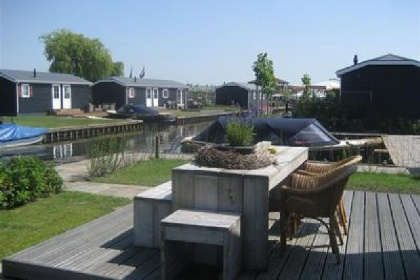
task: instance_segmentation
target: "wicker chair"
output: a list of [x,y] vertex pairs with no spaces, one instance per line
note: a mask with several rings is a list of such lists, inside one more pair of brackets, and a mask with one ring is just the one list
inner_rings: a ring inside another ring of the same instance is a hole
[[303,174],[309,174],[306,172],[314,173],[318,173],[327,172],[334,169],[338,167],[355,164],[361,161],[364,158],[360,155],[356,155],[344,159],[340,161],[328,164],[311,163],[309,162],[304,163],[302,169],[297,171],[298,173],[300,172]]
[[[284,250],[286,246],[286,230],[289,218],[292,212],[300,217],[304,217],[316,219],[326,226],[329,234],[332,252],[336,254],[337,263],[341,262],[340,256],[336,239],[336,235],[339,230],[335,214],[339,202],[341,198],[348,179],[356,170],[356,166],[344,166],[327,173],[323,179],[318,180],[319,186],[312,186],[308,189],[302,188],[294,188],[283,185],[280,190],[281,191],[280,214],[280,241],[281,249]],[[323,220],[323,218],[329,218],[329,223]]]
[[[303,168],[295,172],[294,174],[304,175],[311,176],[315,176],[322,175],[322,173],[328,172],[340,167],[351,165],[353,165],[362,161],[363,157],[359,155],[355,155],[344,159],[340,161],[329,164],[325,164],[311,163],[308,162],[304,163]],[[343,228],[344,234],[347,235],[348,233],[348,224],[347,217],[344,206],[344,205],[341,199],[338,207],[339,221]],[[300,182],[301,181],[306,179],[299,178]],[[293,176],[297,175],[291,175],[293,180]],[[292,187],[294,186],[292,182]]]

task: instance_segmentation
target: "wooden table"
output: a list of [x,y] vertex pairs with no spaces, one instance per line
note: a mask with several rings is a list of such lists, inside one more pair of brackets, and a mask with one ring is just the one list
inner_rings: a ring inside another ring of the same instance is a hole
[[184,209],[195,209],[228,212],[242,213],[242,227],[241,234],[243,238],[243,267],[249,269],[264,270],[268,268],[268,226],[269,204],[269,191],[278,185],[303,163],[308,159],[308,147],[295,147],[277,146],[278,151],[276,155],[277,165],[273,165],[263,168],[251,170],[234,170],[217,168],[201,167],[191,163],[174,168],[172,174],[173,210]]

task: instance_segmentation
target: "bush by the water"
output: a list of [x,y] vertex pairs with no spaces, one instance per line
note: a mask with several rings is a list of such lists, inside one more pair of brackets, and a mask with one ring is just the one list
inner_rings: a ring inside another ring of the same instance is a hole
[[4,209],[11,208],[28,203],[42,197],[46,197],[52,194],[60,192],[62,188],[63,181],[53,166],[36,157],[20,157],[0,161],[0,209]]
[[90,177],[101,177],[105,175],[113,172],[122,166],[124,162],[124,154],[126,138],[124,137],[107,137],[103,136],[95,139],[87,148],[87,156],[90,160],[90,164],[88,167],[88,172]]
[[375,106],[371,104],[361,103],[344,103],[340,102],[338,96],[329,93],[325,98],[311,98],[307,97],[299,99],[293,107],[293,113],[294,117],[303,118],[316,118],[324,127],[333,132],[337,131],[346,132],[378,132],[392,134],[411,134],[420,135],[420,120],[413,117],[403,116],[390,116],[384,115],[379,106]]

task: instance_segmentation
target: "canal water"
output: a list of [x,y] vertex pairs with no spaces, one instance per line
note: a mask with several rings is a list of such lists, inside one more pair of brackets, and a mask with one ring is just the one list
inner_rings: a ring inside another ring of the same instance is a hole
[[[181,153],[180,142],[183,138],[196,135],[209,126],[213,122],[203,122],[199,123],[182,125],[167,125],[151,124],[145,125],[143,129],[133,132],[109,136],[124,139],[127,152],[134,151],[154,154],[156,147],[156,139],[158,139],[160,152],[177,153]],[[58,163],[77,161],[85,159],[90,145],[98,139],[90,138],[76,141],[34,145],[3,150],[0,151],[0,156],[5,158],[22,155],[35,155],[47,161],[60,162]]]

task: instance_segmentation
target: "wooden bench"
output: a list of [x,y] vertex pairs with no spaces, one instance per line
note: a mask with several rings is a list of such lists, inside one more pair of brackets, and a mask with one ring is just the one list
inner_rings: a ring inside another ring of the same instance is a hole
[[[241,269],[242,260],[241,221],[241,214],[222,212],[213,212],[181,209],[176,211],[161,221],[162,239],[161,255],[162,273],[162,279],[175,279],[183,269],[194,257],[192,257],[195,251],[191,249],[191,245],[195,246],[210,245],[215,245],[222,248],[222,261],[214,260],[215,265],[221,262],[223,279],[226,280],[236,279]],[[205,251],[205,255],[211,255],[211,251]]]
[[152,248],[160,248],[161,239],[160,238],[160,221],[167,216],[172,213],[172,182],[170,181],[138,194],[134,199],[134,245]]

